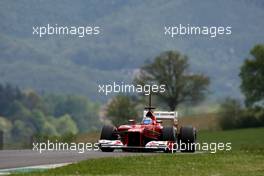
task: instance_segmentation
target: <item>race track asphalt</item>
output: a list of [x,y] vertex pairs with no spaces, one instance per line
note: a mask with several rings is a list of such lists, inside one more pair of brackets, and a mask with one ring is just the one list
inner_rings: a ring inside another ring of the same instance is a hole
[[87,151],[83,153],[79,153],[75,151],[45,151],[41,153],[37,151],[29,150],[0,150],[0,169],[5,169],[23,167],[41,165],[48,164],[69,163],[77,162],[82,160],[95,158],[108,157],[133,156],[131,155],[145,155],[154,154],[152,153],[131,153],[118,151],[109,153],[98,151]]

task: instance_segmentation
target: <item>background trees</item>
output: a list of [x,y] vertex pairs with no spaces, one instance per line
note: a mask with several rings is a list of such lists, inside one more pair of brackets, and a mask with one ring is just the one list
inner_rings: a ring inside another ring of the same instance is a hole
[[222,129],[230,129],[238,127],[238,121],[242,114],[242,107],[240,101],[239,101],[235,99],[230,98],[226,98],[222,104],[221,103],[220,112],[220,125]]
[[125,95],[117,95],[117,96],[113,98],[110,102],[107,107],[107,117],[111,120],[113,124],[118,125],[124,124],[128,122],[129,119],[136,119],[137,117],[137,112],[135,108],[136,104],[132,101],[130,97]]
[[246,59],[241,67],[240,73],[239,75],[241,79],[241,84],[240,88],[245,97],[245,103],[246,107],[243,107],[240,101],[234,99],[228,98],[223,102],[221,106],[220,119],[220,125],[223,129],[242,128],[264,126],[264,110],[263,106],[264,94],[264,45],[259,44],[252,48],[250,52],[251,56],[250,58]]
[[[183,55],[176,51],[168,51],[162,53],[155,58],[153,62],[146,64],[140,68],[140,72],[134,79],[134,84],[149,85],[166,85],[166,91],[163,93],[157,93],[158,100],[166,104],[170,108],[173,112],[177,106],[182,103],[196,103],[204,99],[207,92],[208,87],[209,83],[209,78],[202,74],[197,74],[191,73],[189,69],[188,60],[187,56]],[[136,104],[143,104],[145,106],[144,102],[140,102],[137,98],[136,103],[130,97],[122,95],[118,95],[111,100],[107,107],[107,116],[115,125],[119,124],[126,123],[128,119],[137,117]]]
[[67,95],[65,96],[58,96],[54,97],[50,96],[46,100],[50,103],[49,105],[52,110],[51,114],[55,117],[59,117],[64,115],[67,114],[73,119],[77,126],[80,132],[84,132],[90,129],[96,130],[100,125],[99,122],[98,114],[99,108],[99,104],[89,101],[86,97],[73,95]]
[[67,134],[78,134],[76,133],[97,129],[100,125],[99,119],[98,117],[99,105],[90,101],[85,97],[70,95],[39,95],[33,91],[26,91],[22,92],[19,88],[8,84],[4,85],[0,84],[0,130],[4,132],[7,140],[5,143],[21,143],[28,144],[32,136],[40,135],[55,136],[53,135],[60,136]]
[[244,94],[246,99],[244,103],[248,106],[251,106],[255,104],[264,100],[264,45],[257,45],[251,50],[250,55],[251,53],[251,58],[246,59],[243,64],[241,68],[240,74],[241,80],[241,89]]
[[182,54],[177,51],[167,51],[155,58],[154,62],[145,65],[141,67],[139,75],[135,78],[135,82],[141,84],[155,84],[159,85],[164,84],[166,85],[166,89],[165,93],[159,93],[157,94],[160,100],[167,104],[172,111],[181,103],[196,103],[204,99],[205,95],[206,95],[209,83],[209,78],[202,74],[195,74],[190,72],[188,62],[188,57]]

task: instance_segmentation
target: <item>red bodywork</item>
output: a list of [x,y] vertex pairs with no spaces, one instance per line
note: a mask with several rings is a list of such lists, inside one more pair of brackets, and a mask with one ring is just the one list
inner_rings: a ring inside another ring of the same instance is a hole
[[153,141],[160,141],[162,137],[161,135],[162,133],[162,128],[163,128],[161,124],[157,122],[156,117],[151,114],[150,118],[152,119],[152,123],[146,125],[142,123],[140,124],[123,125],[119,126],[117,130],[117,134],[119,135],[119,138],[125,146],[130,147],[144,147],[148,142]]
[[109,135],[105,137],[101,137],[99,141],[99,145],[102,151],[108,151],[112,152],[115,149],[129,150],[143,151],[147,150],[156,151],[172,151],[172,146],[175,140],[164,136],[164,134],[169,135],[162,130],[166,129],[161,125],[161,121],[156,118],[150,110],[144,115],[145,117],[141,124],[135,124],[136,121],[130,120],[131,124],[127,125],[122,125],[117,128],[109,126],[102,129],[108,129],[108,131],[101,134],[110,134],[112,129],[113,131],[111,137],[112,138],[108,138]]
[[161,138],[161,131],[163,127],[159,124],[154,124],[148,125],[141,124],[137,125],[121,125],[118,129],[118,133],[120,136],[121,140],[125,146],[144,146],[150,141],[156,140],[160,140]]

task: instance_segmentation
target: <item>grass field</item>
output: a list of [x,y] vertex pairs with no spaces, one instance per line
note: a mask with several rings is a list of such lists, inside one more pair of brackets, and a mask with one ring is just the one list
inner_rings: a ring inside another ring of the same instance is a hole
[[204,175],[220,176],[225,175],[231,176],[234,175],[243,175],[247,176],[264,175],[264,128],[257,128],[253,129],[247,129],[224,131],[217,131],[213,132],[203,131],[199,132],[199,142],[232,142],[232,150],[227,152],[218,152],[215,154],[207,153],[185,154],[180,153],[172,154],[166,154],[162,153],[149,156],[117,157],[113,158],[91,159],[67,166],[46,171],[30,173],[24,175],[102,175],[180,175],[197,175],[195,176]]
[[178,119],[180,125],[183,126],[191,124],[197,128],[197,129],[204,130],[213,130],[220,129],[219,122],[219,114],[215,113],[208,113],[204,114],[199,114],[187,116],[182,117]]

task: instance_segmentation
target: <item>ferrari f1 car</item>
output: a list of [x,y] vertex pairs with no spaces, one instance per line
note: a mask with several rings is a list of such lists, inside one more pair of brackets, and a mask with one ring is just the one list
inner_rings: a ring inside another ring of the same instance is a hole
[[124,125],[117,127],[109,125],[103,126],[100,139],[99,144],[100,149],[104,152],[112,152],[116,149],[121,149],[124,151],[161,151],[168,152],[175,151],[177,144],[177,150],[180,150],[182,152],[195,152],[195,146],[191,144],[195,144],[196,138],[196,130],[192,126],[188,126],[178,127],[177,112],[163,111],[153,111],[154,108],[150,106],[144,110],[142,122],[137,125],[134,120],[129,120],[130,124]]

